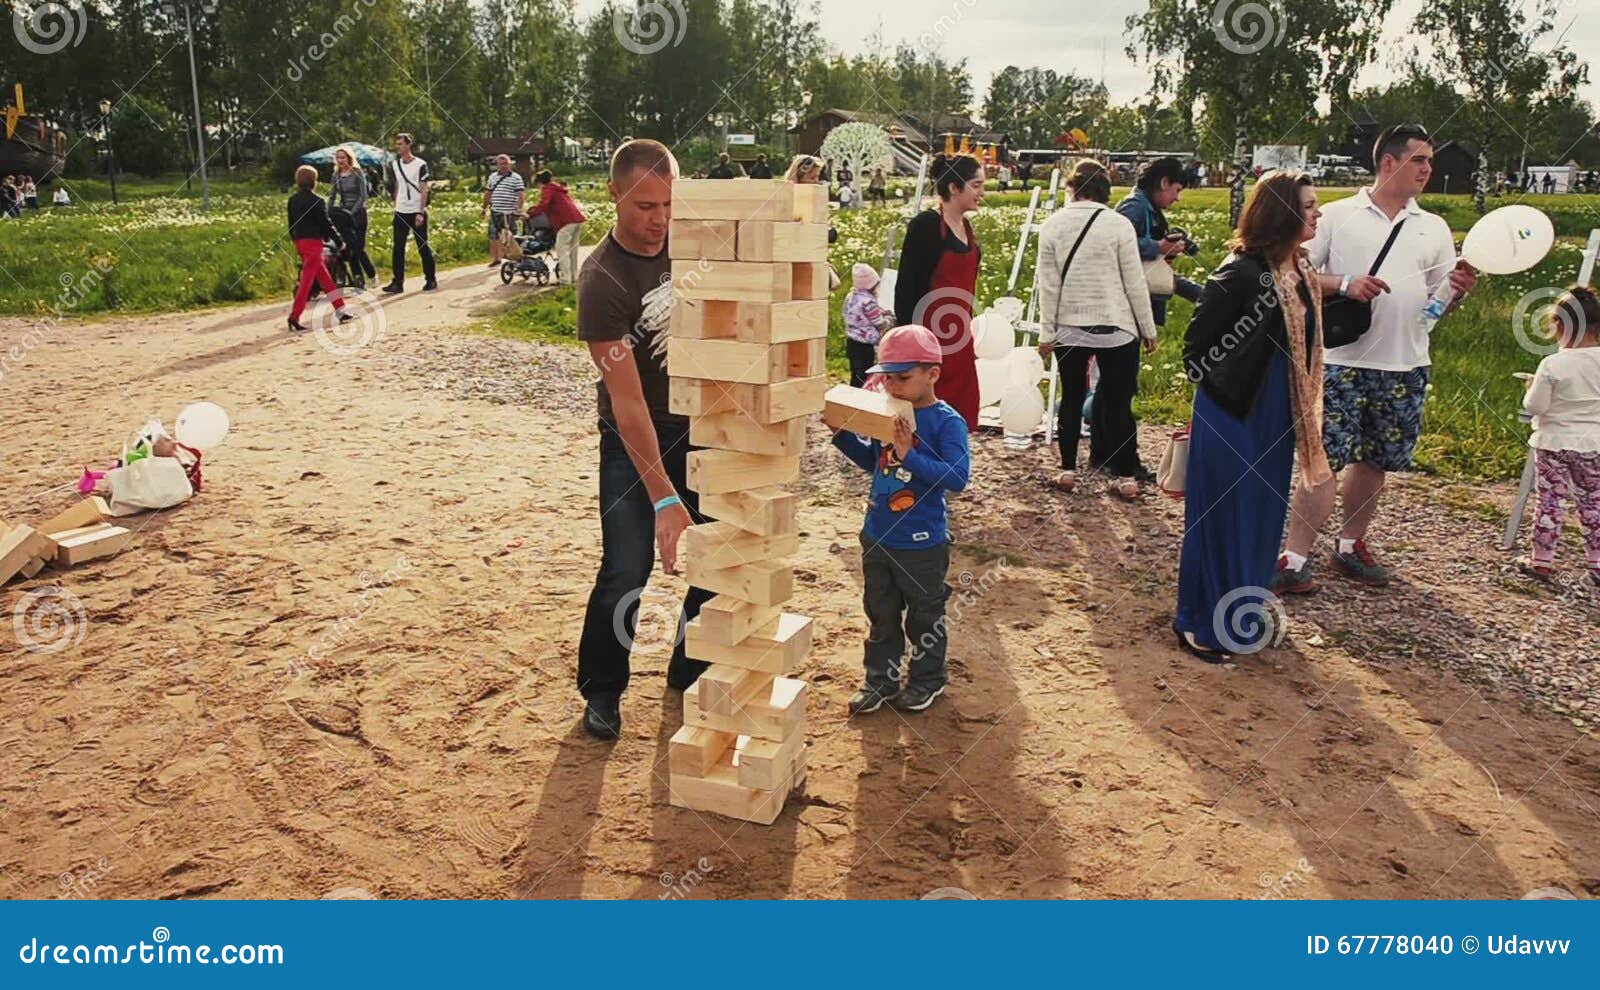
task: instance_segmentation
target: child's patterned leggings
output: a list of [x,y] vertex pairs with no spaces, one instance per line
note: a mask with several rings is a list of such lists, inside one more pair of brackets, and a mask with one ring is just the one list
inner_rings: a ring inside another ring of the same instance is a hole
[[1556,451],[1540,449],[1536,451],[1539,506],[1532,539],[1534,561],[1545,564],[1552,563],[1562,525],[1564,500],[1570,500],[1576,504],[1586,543],[1588,568],[1600,571],[1600,452]]

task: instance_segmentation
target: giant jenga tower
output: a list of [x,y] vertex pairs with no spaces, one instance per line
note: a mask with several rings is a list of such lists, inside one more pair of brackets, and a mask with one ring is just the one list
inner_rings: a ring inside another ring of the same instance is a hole
[[711,522],[688,528],[679,546],[689,584],[716,593],[686,630],[687,655],[713,664],[684,695],[683,725],[669,741],[669,787],[671,804],[770,825],[804,776],[807,683],[792,676],[811,649],[812,618],[782,611],[793,590],[793,568],[786,558],[798,549],[797,495],[780,486],[798,481],[807,416],[824,408],[828,292],[826,187],[767,180],[677,180],[673,187],[673,216],[669,238],[675,293],[667,360],[673,412],[690,417],[690,443],[705,448],[688,454],[687,482]]

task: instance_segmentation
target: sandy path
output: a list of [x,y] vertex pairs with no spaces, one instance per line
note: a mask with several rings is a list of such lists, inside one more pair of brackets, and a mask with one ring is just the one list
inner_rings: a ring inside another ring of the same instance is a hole
[[[810,455],[797,610],[817,617],[809,784],[767,829],[669,807],[664,758],[679,702],[664,689],[661,620],[681,586],[668,578],[652,593],[622,741],[603,748],[577,730],[572,672],[583,604],[598,559],[591,377],[582,353],[439,332],[516,291],[478,267],[444,273],[445,292],[388,301],[381,336],[345,355],[281,330],[282,306],[62,326],[5,379],[0,512],[19,520],[53,511],[66,496],[35,497],[106,457],[143,418],[207,398],[230,409],[235,433],[208,462],[206,492],[184,508],[141,521],[137,543],[120,557],[0,590],[2,616],[34,588],[57,582],[83,603],[82,640],[56,653],[0,647],[0,895],[315,897],[354,888],[385,897],[629,896],[914,897],[948,886],[985,896],[1210,896],[1513,897],[1547,885],[1600,895],[1600,746],[1560,717],[1421,663],[1376,663],[1336,645],[1276,649],[1228,670],[1204,668],[1172,650],[1165,627],[1179,508],[1165,502],[1134,510],[1088,492],[1066,508],[1030,507],[1035,455],[1007,459],[992,439],[979,446],[980,486],[958,506],[958,570],[972,576],[972,599],[953,626],[951,695],[927,717],[844,720],[844,702],[859,676],[858,483],[825,448]],[[506,377],[545,384],[526,405],[457,398],[461,357],[487,353]]]

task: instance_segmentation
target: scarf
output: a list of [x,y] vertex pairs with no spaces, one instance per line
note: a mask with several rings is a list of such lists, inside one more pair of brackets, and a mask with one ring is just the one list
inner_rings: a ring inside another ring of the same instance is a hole
[[1299,462],[1301,487],[1311,488],[1327,482],[1333,477],[1323,443],[1324,350],[1322,344],[1322,310],[1317,278],[1304,254],[1296,250],[1292,267],[1308,290],[1317,320],[1317,338],[1308,351],[1306,336],[1305,311],[1297,294],[1295,277],[1274,267],[1274,280],[1284,320],[1290,358],[1290,397],[1296,437],[1296,454]]

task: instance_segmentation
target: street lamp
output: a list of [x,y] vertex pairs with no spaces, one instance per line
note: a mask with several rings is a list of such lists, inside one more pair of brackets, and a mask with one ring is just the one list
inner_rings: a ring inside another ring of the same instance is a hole
[[117,203],[115,165],[110,123],[110,115],[112,107],[111,101],[107,99],[102,99],[97,103],[102,119],[102,127],[105,137],[108,156],[108,168],[113,205]]

